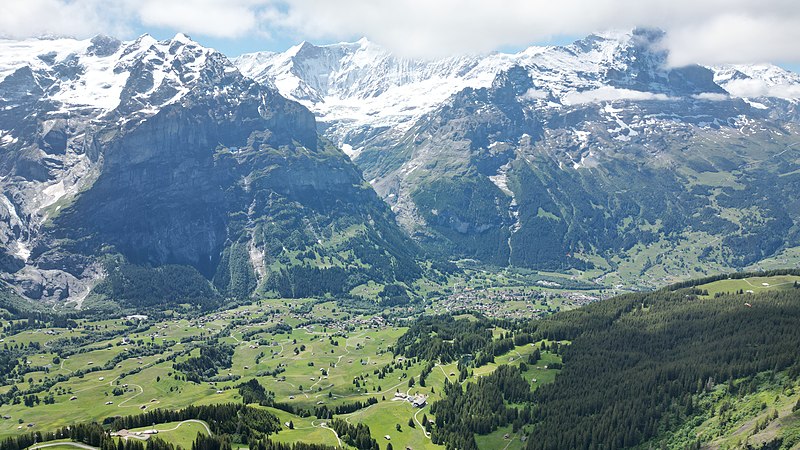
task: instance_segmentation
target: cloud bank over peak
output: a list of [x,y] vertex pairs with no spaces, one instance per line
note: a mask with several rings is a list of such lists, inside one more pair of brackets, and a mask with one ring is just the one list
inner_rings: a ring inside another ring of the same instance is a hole
[[580,37],[596,31],[642,27],[660,28],[668,32],[665,41],[673,65],[771,62],[800,65],[800,2],[793,0],[652,0],[575,0],[564,2],[543,0],[363,0],[4,0],[4,14],[0,15],[0,34],[15,38],[52,34],[86,37],[99,33],[128,37],[150,28],[188,33],[200,39],[204,37],[230,40],[261,39],[266,49],[274,42],[298,42],[305,39],[319,42],[350,40],[364,36],[402,56],[436,57],[467,53],[480,53],[509,48],[518,48],[567,36]]

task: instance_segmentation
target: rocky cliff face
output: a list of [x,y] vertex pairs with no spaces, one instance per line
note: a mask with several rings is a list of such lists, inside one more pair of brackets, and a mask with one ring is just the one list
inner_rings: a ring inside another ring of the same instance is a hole
[[[224,295],[249,295],[255,288],[272,289],[275,273],[296,266],[316,265],[318,258],[327,258],[321,273],[336,267],[347,281],[367,262],[340,255],[338,246],[380,248],[379,255],[405,275],[415,273],[414,247],[406,244],[389,211],[342,152],[317,136],[314,116],[306,108],[241,75],[225,57],[178,34],[173,40],[158,42],[148,36],[127,43],[100,36],[90,41],[33,41],[0,43],[2,113],[0,165],[3,194],[0,213],[3,277],[30,298],[81,301],[97,279],[103,278],[109,255],[122,256],[125,262],[149,267],[170,264],[189,265],[214,282]],[[378,278],[394,279],[395,271],[385,270]]]

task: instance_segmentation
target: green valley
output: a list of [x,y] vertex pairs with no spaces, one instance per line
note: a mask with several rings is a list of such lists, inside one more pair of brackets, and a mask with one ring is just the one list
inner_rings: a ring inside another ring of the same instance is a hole
[[[203,435],[215,445],[272,449],[284,444],[356,448],[546,448],[659,446],[669,448],[791,448],[799,442],[800,363],[796,350],[800,344],[800,291],[793,271],[704,278],[649,293],[622,295],[600,301],[573,302],[551,285],[493,287],[476,276],[464,287],[463,280],[436,288],[454,295],[378,310],[326,299],[266,299],[209,312],[150,311],[151,315],[93,318],[35,312],[7,313],[3,321],[4,379],[0,392],[0,448],[11,450],[27,447],[24,437],[57,439],[61,428],[94,422],[109,437],[73,438],[96,448],[122,442],[197,448]],[[227,411],[238,411],[239,426],[207,421],[209,417],[226,417]],[[252,428],[263,419],[275,424],[273,429]],[[539,275],[548,284],[554,275]]]

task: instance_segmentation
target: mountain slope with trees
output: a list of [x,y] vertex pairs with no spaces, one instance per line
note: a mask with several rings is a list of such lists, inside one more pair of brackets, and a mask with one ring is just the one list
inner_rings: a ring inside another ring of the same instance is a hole
[[[760,293],[728,293],[709,298],[700,297],[702,288],[677,287],[644,294],[628,294],[571,311],[558,313],[546,319],[513,327],[516,338],[570,342],[557,347],[564,365],[554,381],[522,396],[514,387],[522,379],[510,372],[502,384],[489,377],[467,387],[449,385],[446,400],[433,405],[440,431],[436,433],[449,448],[473,448],[474,442],[465,436],[488,433],[497,427],[512,424],[527,431],[527,449],[702,448],[709,444],[736,437],[739,429],[749,432],[738,439],[742,444],[776,421],[784,424],[785,433],[774,427],[750,448],[793,448],[799,441],[792,425],[800,413],[792,407],[800,398],[800,289],[793,287]],[[507,399],[489,410],[504,412],[496,418],[485,417],[483,426],[473,422],[479,417],[469,411],[484,411],[483,402]],[[760,408],[746,409],[756,398],[767,399]]]

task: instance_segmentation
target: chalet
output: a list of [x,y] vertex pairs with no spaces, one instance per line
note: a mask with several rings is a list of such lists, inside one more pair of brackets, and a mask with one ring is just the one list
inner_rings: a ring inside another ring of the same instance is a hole
[[409,401],[411,402],[413,406],[417,408],[421,408],[425,406],[427,402],[427,396],[426,396],[422,394],[418,394],[412,397],[409,397]]

